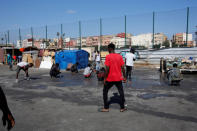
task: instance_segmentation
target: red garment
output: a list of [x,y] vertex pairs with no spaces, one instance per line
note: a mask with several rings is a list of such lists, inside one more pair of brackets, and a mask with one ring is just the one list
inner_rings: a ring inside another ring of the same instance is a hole
[[85,78],[89,78],[91,75],[91,73],[87,75],[84,75]]
[[106,80],[110,82],[115,81],[122,81],[123,79],[123,78],[121,70],[121,66],[125,65],[124,64],[124,62],[122,56],[119,54],[114,53],[110,53],[110,54],[106,56],[105,65],[109,67],[109,73]]
[[13,56],[13,59],[16,60],[16,56]]

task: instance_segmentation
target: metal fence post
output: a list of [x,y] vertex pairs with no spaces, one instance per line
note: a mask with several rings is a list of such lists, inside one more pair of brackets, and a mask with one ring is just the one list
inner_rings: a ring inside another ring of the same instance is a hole
[[21,32],[19,27],[19,37],[20,49],[22,46],[22,44],[21,39],[22,39],[21,36]]
[[152,49],[154,46],[154,42],[155,30],[155,12],[153,12],[153,29],[152,42]]
[[61,23],[61,38],[63,35],[63,25]]
[[187,7],[187,19],[186,32],[186,45],[188,45],[188,32],[189,20],[189,7]]
[[33,28],[31,26],[31,30],[32,40],[32,48],[34,46],[34,42],[33,33]]
[[5,36],[6,46],[7,48],[7,35],[5,33]]
[[81,50],[81,45],[82,47],[81,42],[82,42],[81,38],[82,40],[81,35],[81,21],[79,21],[79,37],[80,41],[79,50]]
[[47,24],[45,28],[46,33],[45,40],[46,38],[45,42],[46,46],[45,44],[45,49],[47,46],[48,39],[47,41],[48,37],[47,34],[48,36],[47,26]]
[[9,40],[10,35],[9,34],[9,29],[7,33],[8,33],[8,45],[10,42],[10,38]]
[[102,43],[102,19],[100,17],[100,43],[98,49],[100,51],[101,51]]
[[61,46],[62,49],[63,45],[63,24],[61,24],[61,40],[60,38],[61,42],[60,40]]
[[127,44],[126,43],[127,37],[127,33],[126,35],[127,31],[126,28],[127,30],[127,18],[125,14],[125,49]]

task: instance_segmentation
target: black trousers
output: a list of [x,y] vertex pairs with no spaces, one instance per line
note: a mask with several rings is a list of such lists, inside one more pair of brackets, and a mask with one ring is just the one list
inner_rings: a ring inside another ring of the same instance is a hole
[[26,73],[26,77],[29,77],[28,72],[28,68],[23,69],[25,68],[18,66],[17,65],[16,74],[16,79],[18,79],[18,75],[19,75],[21,69]]
[[128,75],[130,79],[131,77],[132,66],[126,66],[126,78],[128,78]]
[[120,95],[120,108],[123,109],[124,109],[124,104],[125,100],[123,86],[122,85],[122,81],[112,82],[105,81],[107,82],[104,84],[103,93],[104,107],[106,109],[110,108],[109,107],[108,98],[108,92],[110,88],[114,85],[116,86]]
[[[3,114],[3,115],[11,114],[11,113],[8,107],[6,97],[1,87],[0,88],[0,110],[2,110]],[[6,116],[4,116],[4,117],[5,117]]]

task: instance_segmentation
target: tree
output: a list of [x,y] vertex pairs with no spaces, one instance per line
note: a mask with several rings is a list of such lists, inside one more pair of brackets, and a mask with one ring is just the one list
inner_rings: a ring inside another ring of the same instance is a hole
[[180,45],[180,47],[187,47],[187,43],[183,43],[185,44]]
[[154,49],[159,49],[160,48],[160,44],[156,44],[154,45],[153,46]]
[[179,45],[174,42],[172,42],[172,48],[174,48],[179,47],[177,46]]
[[170,44],[168,40],[164,41],[162,44],[162,46],[166,46],[164,47],[166,48],[170,47]]

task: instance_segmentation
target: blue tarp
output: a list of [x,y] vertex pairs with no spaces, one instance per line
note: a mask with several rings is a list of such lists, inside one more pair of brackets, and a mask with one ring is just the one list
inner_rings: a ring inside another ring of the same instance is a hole
[[68,64],[70,63],[75,64],[78,62],[79,63],[78,68],[79,69],[81,69],[87,67],[88,63],[88,52],[87,52],[83,50],[62,50],[64,51],[56,52],[55,57],[55,62],[58,63],[59,63],[60,67],[60,69],[66,69]]

